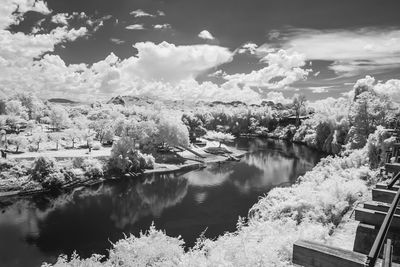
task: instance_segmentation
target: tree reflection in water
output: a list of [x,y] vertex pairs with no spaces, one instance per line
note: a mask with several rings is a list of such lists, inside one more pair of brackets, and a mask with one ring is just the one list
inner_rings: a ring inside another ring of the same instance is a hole
[[113,206],[111,218],[115,223],[116,227],[122,229],[126,228],[128,225],[132,225],[141,218],[150,215],[156,217],[160,217],[164,209],[175,205],[182,201],[187,193],[188,183],[184,177],[171,174],[148,177],[140,183],[126,191],[123,196],[113,197],[112,196]]

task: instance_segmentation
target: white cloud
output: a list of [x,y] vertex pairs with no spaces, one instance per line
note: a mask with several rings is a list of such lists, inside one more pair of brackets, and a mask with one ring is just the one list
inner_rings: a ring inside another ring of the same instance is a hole
[[278,39],[280,36],[280,32],[276,30],[273,30],[269,32],[268,35],[268,39],[271,40]]
[[389,95],[391,97],[397,102],[400,102],[400,80],[398,79],[391,79],[383,83],[379,82],[375,85],[374,89],[377,93]]
[[263,87],[267,89],[285,89],[289,85],[297,81],[305,79],[310,71],[311,70],[302,68],[305,64],[305,56],[295,52],[289,53],[284,50],[279,50],[279,51],[265,55],[260,61],[269,65],[259,70],[255,70],[247,74],[246,73],[242,73],[227,75],[224,78],[230,82],[233,83],[256,87]]
[[2,48],[0,51],[0,58],[4,59],[10,64],[25,64],[31,62],[32,59],[38,57],[44,53],[53,51],[55,45],[66,41],[73,41],[82,36],[86,35],[87,29],[83,27],[77,30],[73,29],[69,30],[66,26],[62,27],[59,27],[53,30],[48,34],[27,35],[19,32],[15,34],[5,30],[0,30],[0,45]]
[[259,94],[255,92],[248,87],[243,87],[219,86],[211,82],[207,82],[199,83],[193,79],[187,79],[174,84],[162,82],[149,82],[139,83],[130,92],[136,95],[143,95],[168,99],[177,99],[191,101],[197,101],[201,100],[208,101],[213,101],[217,100],[224,101],[230,101],[239,100],[247,102],[259,102]]
[[244,44],[241,48],[238,49],[238,53],[240,54],[247,53],[247,52],[251,54],[255,54],[258,47],[258,45],[254,43],[249,42],[249,43]]
[[310,90],[314,93],[324,93],[328,92],[329,87],[330,88],[332,88],[335,86],[312,86],[304,89],[308,89]]
[[52,16],[51,20],[52,22],[57,24],[68,25],[68,20],[71,18],[68,13],[59,13],[57,14]]
[[134,24],[132,25],[126,26],[125,28],[129,30],[143,30],[145,29],[143,24]]
[[157,29],[170,29],[171,27],[171,25],[169,24],[157,24],[152,26],[154,27],[152,28]]
[[198,35],[198,37],[202,39],[213,40],[215,39],[212,34],[208,31],[206,30],[201,31]]
[[[0,30],[0,70],[0,87],[11,91],[30,90],[43,97],[59,97],[78,98],[109,97],[116,94],[125,94],[148,95],[172,99],[201,100],[221,100],[228,101],[232,100],[255,101],[259,100],[259,94],[249,87],[254,80],[242,84],[232,78],[220,86],[211,82],[200,83],[195,80],[200,74],[217,67],[232,60],[234,53],[227,48],[215,45],[184,45],[178,46],[165,42],[158,44],[150,42],[135,43],[138,54],[123,60],[111,53],[107,58],[91,65],[81,64],[66,64],[59,55],[51,55],[56,45],[61,45],[88,34],[88,28],[71,29],[66,25],[54,29],[47,33],[37,34],[12,33],[6,29],[8,25],[4,25]],[[268,65],[269,71],[265,73],[271,76],[275,74],[290,76],[284,83],[289,83],[290,77],[295,70],[301,66],[301,60],[279,51],[278,55],[270,54],[261,60]],[[5,16],[8,20],[2,20],[3,23],[13,23],[17,22],[14,2],[10,2],[14,8],[3,8],[0,12],[9,11]],[[63,19],[69,16],[60,15],[56,20],[64,23]],[[30,8],[45,11],[43,7],[36,7],[33,3]],[[94,23],[89,27],[94,27],[98,24]],[[101,18],[100,22],[109,18]],[[239,80],[246,80],[244,76]]]
[[291,102],[292,102],[292,100],[288,98],[285,98],[282,92],[277,92],[271,91],[273,92],[268,92],[265,98],[260,101],[272,101],[276,104],[278,103],[287,104]]
[[158,16],[165,16],[165,12],[158,10],[157,13]]
[[[294,30],[283,38],[283,48],[301,53],[305,55],[307,60],[326,60],[334,62],[330,68],[340,75],[347,76],[351,76],[366,72],[386,69],[400,67],[400,29],[374,29],[364,28],[357,30],[320,30],[300,29]],[[268,43],[262,47],[271,47]]]
[[22,14],[28,11],[32,11],[44,14],[48,14],[52,12],[50,10],[47,6],[46,3],[41,0],[37,1],[31,0],[2,0],[0,7],[0,30],[8,26],[13,24],[17,24],[22,18]]
[[212,77],[217,77],[217,78],[226,76],[227,75],[226,72],[220,69],[220,70],[215,71],[214,73],[211,73],[207,76]]
[[90,66],[83,64],[75,64],[67,65],[58,55],[46,55],[40,60],[30,65],[23,65],[9,69],[10,75],[6,75],[7,79],[0,79],[0,86],[4,85],[15,90],[33,90],[41,96],[46,97],[93,98],[93,96],[106,98],[116,94],[128,94],[154,96],[168,99],[203,100],[231,100],[256,101],[260,95],[246,86],[241,87],[227,84],[220,86],[210,82],[198,83],[195,79],[199,74],[209,69],[230,61],[233,55],[227,48],[208,45],[176,46],[165,42],[158,44],[148,42],[135,44],[138,54],[122,61],[112,53],[105,59]]
[[126,42],[122,40],[117,38],[111,38],[110,41],[116,44],[122,44]]
[[154,17],[154,15],[148,13],[140,9],[132,11],[129,13],[135,17]]
[[79,12],[81,13],[77,12],[73,12],[72,14],[73,16],[78,18],[81,19],[86,19],[89,17],[84,13],[86,12]]
[[171,82],[175,82],[186,79],[194,78],[201,73],[209,69],[232,60],[233,54],[226,48],[218,46],[206,45],[174,46],[176,45],[163,42],[158,45],[150,42],[136,43],[134,46],[138,51],[137,57],[131,57],[123,62],[127,68],[133,68],[135,72],[145,79]]
[[374,90],[376,93],[391,96],[394,101],[399,102],[400,102],[400,80],[398,79],[392,79],[388,80],[385,82],[380,81],[376,82],[375,78],[368,75],[364,78],[360,79],[354,84],[353,88],[362,87],[363,87]]
[[26,90],[36,87],[31,86],[36,83],[41,83],[40,76],[35,70],[35,65],[42,60],[35,60],[40,58],[44,53],[52,52],[57,44],[61,44],[68,41],[73,41],[87,34],[87,30],[84,26],[78,29],[70,29],[66,26],[56,28],[45,34],[25,34],[21,32],[13,33],[5,29],[9,26],[3,23],[8,23],[12,24],[16,22],[16,16],[22,16],[24,12],[32,10],[46,14],[50,12],[44,3],[40,1],[20,0],[18,1],[7,1],[0,6],[2,16],[0,32],[0,71],[2,74],[0,77],[0,88],[13,91],[18,90]]
[[[91,18],[87,17],[85,13],[84,14],[83,12],[78,15],[74,15],[74,16],[82,19],[86,19],[86,24],[93,28],[93,31],[97,31],[98,30],[103,26],[104,26],[104,22],[111,19],[112,17],[112,15],[106,15],[102,17],[98,18]],[[73,13],[76,14],[78,13]],[[81,16],[84,15],[83,17]]]

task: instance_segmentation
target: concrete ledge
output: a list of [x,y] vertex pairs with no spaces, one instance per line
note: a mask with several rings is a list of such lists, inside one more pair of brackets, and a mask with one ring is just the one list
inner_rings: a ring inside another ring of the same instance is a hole
[[363,254],[351,251],[333,247],[318,243],[310,241],[299,240],[294,243],[293,248],[293,258],[292,263],[307,267],[364,267],[367,259],[367,256]]
[[[355,211],[355,220],[356,220],[362,223],[373,225],[380,227],[387,213],[388,212],[379,211],[363,208],[356,208]],[[393,217],[392,222],[390,228],[395,228],[400,230],[400,215],[395,214]]]
[[385,170],[388,172],[396,173],[400,171],[400,163],[386,163],[385,166]]
[[[357,226],[356,236],[353,249],[356,252],[364,254],[368,254],[371,248],[379,230],[379,226],[376,226],[367,224],[359,223],[358,228]],[[390,229],[386,237],[392,240],[393,248],[393,262],[400,263],[400,232]]]
[[378,189],[376,188],[372,190],[372,200],[391,204],[393,201],[395,194],[396,196],[396,191],[385,189]]
[[397,184],[396,184],[392,187],[389,189],[387,187],[387,183],[386,183],[380,182],[382,183],[377,183],[375,187],[377,189],[381,189],[394,191],[398,191],[400,188],[400,186]]
[[[365,202],[363,205],[364,208],[367,209],[383,212],[387,213],[390,207],[390,205],[385,203],[378,202],[372,201],[367,201],[369,202]],[[398,207],[395,212],[395,214],[400,215],[400,207]]]

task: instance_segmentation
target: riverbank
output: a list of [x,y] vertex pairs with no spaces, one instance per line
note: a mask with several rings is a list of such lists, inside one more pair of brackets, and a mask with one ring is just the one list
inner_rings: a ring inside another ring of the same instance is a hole
[[[188,171],[198,169],[204,167],[208,163],[215,163],[233,160],[237,160],[248,152],[231,147],[228,148],[231,153],[218,155],[207,153],[206,148],[214,147],[215,143],[209,142],[206,147],[200,148],[195,148],[175,153],[184,160],[181,164],[155,163],[154,169],[146,169],[139,173],[130,173],[125,175],[125,177],[137,177],[141,175],[161,174],[165,174],[183,171]],[[78,179],[74,179],[61,184],[58,189],[40,188],[40,184],[32,185],[26,176],[21,184],[21,189],[17,190],[12,190],[16,187],[15,182],[11,182],[11,190],[7,190],[4,186],[0,192],[0,201],[5,199],[44,194],[56,191],[60,192],[82,186],[89,186],[101,183],[110,179],[118,179],[121,177],[108,172],[104,175],[111,178],[99,177],[93,178],[80,175]],[[89,154],[86,150],[81,149],[78,153],[67,151],[51,151],[48,153],[33,153],[26,155],[17,154],[9,158],[15,160],[20,164],[25,164],[25,161],[33,161],[39,156],[52,156],[58,161],[65,165],[69,164],[72,160],[81,159],[87,159],[94,158],[102,161],[104,166],[110,157],[111,149],[105,149],[100,151],[93,151]],[[3,184],[7,182],[3,180]]]
[[[287,187],[277,187],[269,191],[267,195],[259,200],[249,211],[247,219],[241,219],[237,222],[238,227],[236,231],[222,235],[215,239],[203,238],[197,246],[187,254],[183,248],[183,242],[177,238],[168,236],[161,230],[157,230],[152,226],[148,232],[138,237],[134,236],[127,237],[116,242],[110,250],[110,256],[103,263],[93,258],[85,258],[85,263],[89,262],[94,266],[107,266],[115,262],[123,262],[123,266],[131,266],[149,264],[162,257],[161,265],[180,266],[213,266],[217,265],[236,266],[291,266],[292,248],[295,241],[299,239],[313,240],[319,242],[337,242],[348,237],[351,232],[345,223],[348,214],[356,204],[369,196],[368,187],[376,182],[376,173],[369,168],[367,149],[353,151],[346,156],[340,157],[327,156],[310,171],[298,179],[294,185]],[[64,259],[60,259],[55,266],[60,266]],[[127,253],[126,247],[134,248]],[[345,245],[349,246],[350,242]]]

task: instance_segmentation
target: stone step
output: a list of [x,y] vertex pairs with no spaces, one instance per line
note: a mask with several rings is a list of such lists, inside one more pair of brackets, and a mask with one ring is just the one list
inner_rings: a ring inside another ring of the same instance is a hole
[[[387,212],[378,211],[364,208],[356,208],[355,211],[355,220],[356,220],[362,223],[372,225],[378,226],[380,227],[387,213]],[[400,231],[400,215],[396,214],[393,217],[392,222],[390,227],[397,230],[398,228]]]
[[[359,223],[356,231],[356,235],[353,248],[353,251],[364,254],[368,254],[374,242],[379,230],[380,226],[376,226],[362,223]],[[387,238],[392,239],[393,249],[393,262],[400,263],[400,232],[390,228],[387,234]]]
[[372,191],[372,200],[375,201],[391,204],[393,201],[395,194],[396,196],[396,191],[387,189],[382,189],[374,188]]
[[338,267],[336,266],[345,267],[364,267],[367,259],[367,256],[363,254],[351,251],[329,246],[311,241],[299,240],[294,243],[293,248],[293,257],[292,262],[301,266],[308,267]]

